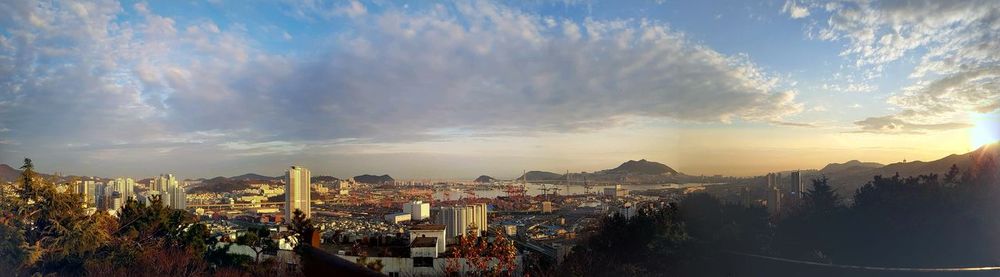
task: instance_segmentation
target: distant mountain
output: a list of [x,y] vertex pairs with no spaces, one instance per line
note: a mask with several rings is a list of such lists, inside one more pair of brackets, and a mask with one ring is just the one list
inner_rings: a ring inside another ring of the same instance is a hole
[[21,174],[20,170],[18,170],[6,164],[0,164],[0,182],[12,182],[16,180]]
[[515,180],[524,180],[526,176],[528,182],[542,180],[560,180],[564,179],[564,175],[551,172],[541,171],[529,171]]
[[863,170],[867,169],[880,168],[886,165],[881,164],[873,162],[863,162],[856,160],[852,160],[844,163],[833,163],[829,164],[820,170],[821,173],[826,174],[832,174],[843,171],[848,170]]
[[311,177],[311,182],[314,183],[333,182],[339,181],[339,179],[335,177],[331,176],[313,176],[315,177]]
[[250,183],[254,181],[265,181],[263,180],[240,179],[234,178],[229,178],[218,176],[210,179],[206,179],[195,185],[188,188],[188,193],[223,193],[246,189],[250,187]]
[[356,182],[360,183],[375,184],[379,184],[390,183],[394,181],[394,179],[388,175],[377,176],[373,175],[366,174],[353,177]]
[[498,180],[490,176],[484,175],[482,175],[477,178],[476,178],[474,182],[479,183],[492,183]]
[[256,180],[264,180],[268,181],[273,180],[279,180],[280,178],[281,177],[276,177],[266,176],[258,174],[252,173],[249,173],[237,176],[229,177],[229,179],[236,180],[247,180],[251,181]]
[[874,175],[891,176],[897,174],[904,177],[915,176],[934,173],[943,176],[950,169],[952,165],[956,165],[962,172],[968,171],[975,163],[990,159],[996,162],[1000,160],[1000,145],[996,144],[986,145],[969,153],[961,154],[953,154],[940,159],[927,162],[921,161],[905,162],[895,163],[876,168],[860,169],[853,167],[850,169],[833,172],[826,174],[834,185],[840,187],[841,192],[853,193],[854,189],[863,185],[872,179]]
[[607,173],[636,174],[660,175],[665,174],[675,175],[679,174],[677,171],[661,163],[648,161],[644,159],[638,161],[630,160],[613,169],[607,170]]

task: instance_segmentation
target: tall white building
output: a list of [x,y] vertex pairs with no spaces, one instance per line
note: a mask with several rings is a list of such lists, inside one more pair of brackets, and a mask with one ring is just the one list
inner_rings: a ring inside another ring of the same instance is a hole
[[293,212],[297,209],[302,211],[307,218],[311,216],[310,190],[311,184],[311,175],[309,170],[305,168],[297,166],[293,166],[285,172],[285,221],[290,223],[293,218]]
[[464,205],[445,207],[440,207],[436,220],[436,224],[441,224],[446,226],[446,232],[450,237],[454,237],[467,234],[469,230],[474,228],[481,235],[486,234],[488,230],[488,210],[486,204],[471,204],[469,205]]
[[129,199],[136,199],[135,193],[134,191],[135,183],[134,179],[126,177],[120,177],[113,180],[109,181],[108,185],[108,189],[112,192],[118,192],[123,202]]
[[407,213],[411,215],[411,220],[422,220],[430,217],[430,203],[424,203],[421,201],[413,201],[409,203],[404,203],[402,209],[403,209],[403,213]]
[[781,190],[777,187],[768,188],[767,203],[767,209],[772,216],[776,215],[781,213],[781,199],[783,195]]
[[802,198],[803,188],[803,184],[801,178],[801,171],[793,171],[790,175],[790,188],[789,190],[794,197],[798,198]]
[[185,188],[180,185],[173,174],[161,174],[158,178],[154,179],[152,190],[158,192],[161,198],[163,205],[176,209],[186,209],[186,195]]
[[90,180],[79,181],[76,192],[82,196],[84,204],[88,205],[88,207],[96,207],[96,188],[97,182]]
[[151,190],[162,192],[168,191],[168,187],[178,185],[178,182],[173,174],[160,174],[154,181]]
[[175,209],[186,209],[186,192],[184,187],[175,183],[171,186],[168,186],[167,190],[165,194],[169,196],[169,206]]

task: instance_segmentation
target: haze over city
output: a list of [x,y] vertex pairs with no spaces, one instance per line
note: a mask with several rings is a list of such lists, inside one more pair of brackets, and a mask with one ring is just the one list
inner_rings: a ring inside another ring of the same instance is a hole
[[579,172],[610,168],[626,160],[642,158],[662,162],[686,174],[758,175],[777,170],[820,168],[830,162],[857,160],[885,163],[932,159],[968,151],[998,139],[998,40],[994,14],[996,1],[928,1],[900,2],[726,1],[719,3],[656,1],[626,5],[597,1],[413,3],[366,1],[244,3],[240,1],[66,2],[3,1],[0,12],[0,163],[17,165],[23,157],[34,157],[41,171],[103,176],[149,176],[170,171],[186,178],[229,176],[250,172],[277,176],[290,164],[303,164],[324,175],[349,176],[365,173],[387,173],[400,178],[473,178],[481,174],[513,178],[526,169]]

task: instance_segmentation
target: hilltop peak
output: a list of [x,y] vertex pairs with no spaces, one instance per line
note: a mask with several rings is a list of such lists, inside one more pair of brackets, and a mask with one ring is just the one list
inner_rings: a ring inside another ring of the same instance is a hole
[[479,183],[492,183],[498,180],[490,176],[484,175],[482,175],[480,176],[474,180],[474,182]]
[[822,168],[820,172],[828,173],[841,171],[849,169],[867,169],[880,168],[886,165],[881,164],[873,162],[863,162],[855,159],[842,163],[831,163]]
[[662,163],[648,161],[644,158],[639,160],[630,160],[613,169],[609,170],[609,172],[639,174],[649,174],[654,175],[669,174],[674,175],[679,174],[677,171]]

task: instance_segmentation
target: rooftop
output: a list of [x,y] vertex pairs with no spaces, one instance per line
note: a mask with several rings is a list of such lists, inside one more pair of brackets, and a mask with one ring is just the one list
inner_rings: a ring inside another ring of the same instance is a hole
[[435,237],[417,237],[412,241],[411,246],[412,247],[436,247],[437,243],[437,238]]
[[420,225],[417,225],[410,228],[410,230],[445,230],[446,226],[445,225],[433,224],[424,224]]

